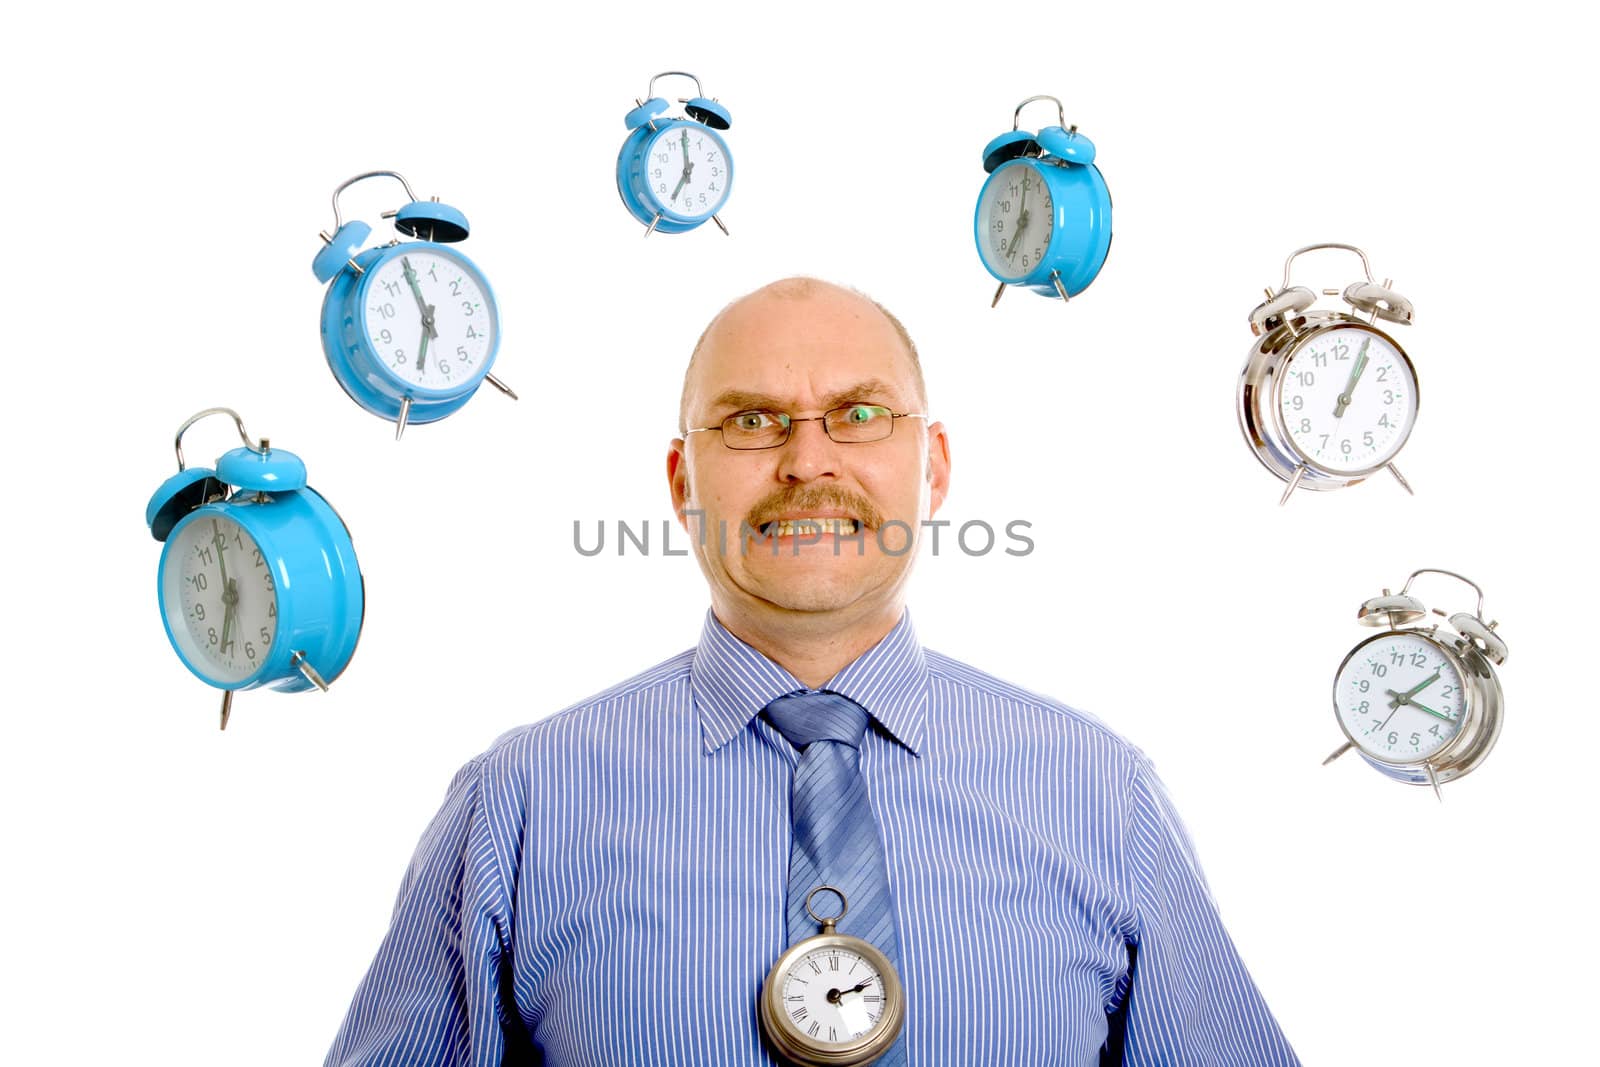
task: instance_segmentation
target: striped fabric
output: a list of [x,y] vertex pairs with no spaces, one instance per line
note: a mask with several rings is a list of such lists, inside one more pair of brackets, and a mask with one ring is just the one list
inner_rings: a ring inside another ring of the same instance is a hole
[[[898,972],[900,957],[881,837],[859,766],[859,752],[868,724],[868,714],[852,701],[832,692],[804,692],[781,697],[767,706],[764,715],[800,753],[791,788],[792,843],[788,876],[787,937],[791,945],[820,931],[806,907],[807,895],[824,884],[842,892],[849,907],[837,925],[838,932],[861,938],[881,950]],[[903,1036],[875,1062],[880,1067],[901,1067],[905,1062]],[[838,915],[830,893],[830,904],[824,913]]]
[[[327,1064],[757,1065],[771,1063],[759,1040],[755,998],[767,970],[785,947],[793,748],[759,712],[771,701],[806,687],[708,618],[698,647],[562,713],[508,733],[456,775],[403,880],[391,927],[330,1051]],[[1222,927],[1182,827],[1143,755],[1088,716],[920,647],[906,617],[884,640],[826,684],[872,714],[859,763],[880,828],[900,936],[907,1063],[914,1065],[1228,1065],[1297,1064]]]

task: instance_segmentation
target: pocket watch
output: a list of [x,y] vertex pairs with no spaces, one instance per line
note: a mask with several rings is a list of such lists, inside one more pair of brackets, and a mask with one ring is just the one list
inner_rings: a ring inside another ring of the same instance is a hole
[[[903,989],[892,964],[880,950],[863,939],[837,932],[836,925],[848,911],[848,902],[840,889],[821,885],[806,895],[805,911],[821,925],[820,933],[793,944],[774,964],[763,983],[758,1014],[763,1035],[782,1061],[800,1067],[839,1067],[870,1064],[891,1047],[902,1029],[905,1011]],[[839,914],[825,918],[812,909],[812,901],[821,891],[836,894],[840,900]]]
[[[1111,245],[1111,199],[1107,185],[1095,164],[1095,145],[1074,126],[1066,127],[1062,103],[1053,96],[1032,96],[1016,106],[1012,130],[993,139],[983,150],[983,167],[990,175],[980,191],[974,217],[974,235],[982,265],[1000,282],[990,306],[995,306],[1008,285],[1026,288],[1065,301],[1087,288],[1101,270]],[[1022,108],[1041,99],[1057,103],[1059,125],[1031,132],[1018,129]]]
[[[1279,504],[1286,503],[1296,489],[1333,490],[1353,485],[1386,467],[1408,492],[1412,489],[1392,462],[1412,431],[1418,408],[1418,385],[1412,362],[1397,342],[1374,324],[1378,321],[1403,325],[1412,323],[1413,305],[1390,289],[1391,282],[1375,284],[1364,251],[1350,245],[1328,243],[1299,248],[1286,260],[1282,286],[1251,312],[1248,320],[1258,342],[1251,348],[1239,384],[1237,407],[1241,431],[1260,462],[1287,485]],[[1342,289],[1323,289],[1323,296],[1340,295],[1353,312],[1368,314],[1366,321],[1344,310],[1311,310],[1318,296],[1310,288],[1290,285],[1290,269],[1297,256],[1319,249],[1348,250],[1361,258],[1365,278]]]
[[[517,394],[491,373],[501,337],[498,306],[484,273],[452,245],[468,237],[468,221],[460,211],[436,199],[418,200],[404,178],[394,171],[376,171],[357,175],[339,185],[333,193],[334,231],[320,233],[325,246],[314,257],[312,269],[319,281],[330,283],[322,305],[322,345],[331,370],[348,395],[367,411],[395,422],[397,441],[408,424],[439,421],[462,407],[485,381],[515,400]],[[387,176],[400,182],[410,202],[386,214],[400,233],[418,239],[360,251],[372,231],[365,221],[342,222],[339,194],[358,181]]]
[[[625,115],[625,125],[630,132],[619,153],[617,164],[617,188],[626,207],[646,228],[645,237],[654,232],[679,233],[695,229],[710,218],[727,235],[729,230],[717,214],[731,191],[734,163],[720,132],[731,127],[731,113],[715,99],[704,97],[696,75],[675,71],[657,74],[650,81],[645,100],[635,99],[636,107]],[[661,117],[669,106],[667,99],[653,96],[657,79],[672,76],[686,77],[696,82],[696,97],[679,99],[688,117]]]
[[[191,417],[180,426],[175,441],[179,471],[160,486],[147,505],[146,520],[153,536],[164,544],[158,568],[157,596],[166,635],[179,658],[200,680],[223,691],[221,729],[228,724],[234,692],[264,687],[285,691],[324,690],[344,670],[354,653],[364,619],[364,585],[347,527],[326,500],[306,484],[306,465],[294,454],[248,438],[238,413],[226,408],[210,408]],[[214,469],[186,467],[182,447],[183,434],[200,419],[217,414],[231,416],[245,445],[220,456]]]
[[[1332,694],[1336,718],[1347,740],[1324,761],[1324,766],[1354,748],[1369,765],[1396,781],[1431,785],[1438,797],[1441,784],[1466,775],[1481,764],[1495,744],[1502,724],[1503,696],[1495,669],[1507,659],[1508,647],[1495,631],[1497,623],[1483,621],[1483,593],[1476,584],[1454,572],[1425,567],[1412,573],[1398,595],[1388,591],[1360,605],[1358,622],[1385,630],[1359,643],[1345,658],[1336,675]],[[1443,574],[1471,586],[1478,593],[1477,614],[1432,612],[1447,622],[1420,625],[1430,612],[1408,591],[1419,574]]]

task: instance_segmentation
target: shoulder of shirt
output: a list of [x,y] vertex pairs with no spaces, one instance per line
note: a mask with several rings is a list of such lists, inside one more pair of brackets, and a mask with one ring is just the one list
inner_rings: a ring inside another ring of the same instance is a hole
[[678,682],[687,682],[695,653],[692,647],[626,680],[541,719],[512,729],[503,734],[473,762],[480,764],[493,760],[496,755],[537,742],[541,736],[574,726],[581,730],[586,724],[583,719],[593,719],[597,727],[607,712],[619,705],[650,691],[666,687]]
[[1063,729],[1077,729],[1095,737],[1136,765],[1149,768],[1149,759],[1141,749],[1108,727],[1091,713],[1078,709],[1049,696],[1037,693],[994,676],[945,654],[923,649],[930,677],[951,685],[978,692],[1021,711],[1042,711],[1055,716]]

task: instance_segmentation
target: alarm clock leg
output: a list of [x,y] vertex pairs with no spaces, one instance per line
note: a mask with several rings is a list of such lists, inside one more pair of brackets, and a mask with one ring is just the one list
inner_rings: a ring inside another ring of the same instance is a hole
[[400,440],[407,425],[410,410],[412,403],[410,396],[403,398],[397,420],[395,440]]
[[512,399],[515,400],[519,399],[518,395],[507,385],[491,374],[487,374],[484,379],[498,390]]
[[1296,467],[1295,471],[1288,483],[1287,487],[1279,501],[1280,506],[1285,505],[1299,484],[1307,468],[1303,464]]
[[998,302],[1006,288],[1006,283],[1001,282],[991,302],[991,308],[997,306]]
[[308,661],[303,651],[295,650],[291,662],[311,684],[321,691],[326,692],[329,688],[327,683]]
[[1060,279],[1057,271],[1052,270],[1050,278],[1055,289],[1065,304],[1070,299]]
[[1322,766],[1327,766],[1353,747],[1353,742],[1347,741],[1322,761]]
[[731,236],[731,234],[726,226],[717,214],[713,214],[712,219],[719,227],[725,235]]
[[662,217],[660,212],[657,212],[655,216],[650,223],[644,236],[647,238],[655,231],[657,225]]
[[1442,804],[1442,795],[1439,782],[1434,769],[1431,763],[1424,763],[1424,767],[1428,780],[1432,787],[1438,801]]
[[224,690],[223,693],[220,716],[220,730],[226,730],[231,713],[231,707],[233,695],[233,690]]
[[1414,495],[1414,492],[1409,484],[1394,465],[1393,463],[1388,463],[1387,467],[1409,495]]

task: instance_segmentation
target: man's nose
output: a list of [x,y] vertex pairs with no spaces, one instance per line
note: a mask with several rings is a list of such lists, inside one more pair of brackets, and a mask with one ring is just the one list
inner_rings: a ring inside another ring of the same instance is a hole
[[839,446],[828,437],[820,420],[793,423],[790,438],[780,450],[778,477],[785,482],[798,483],[808,482],[824,477],[836,477],[839,472]]

